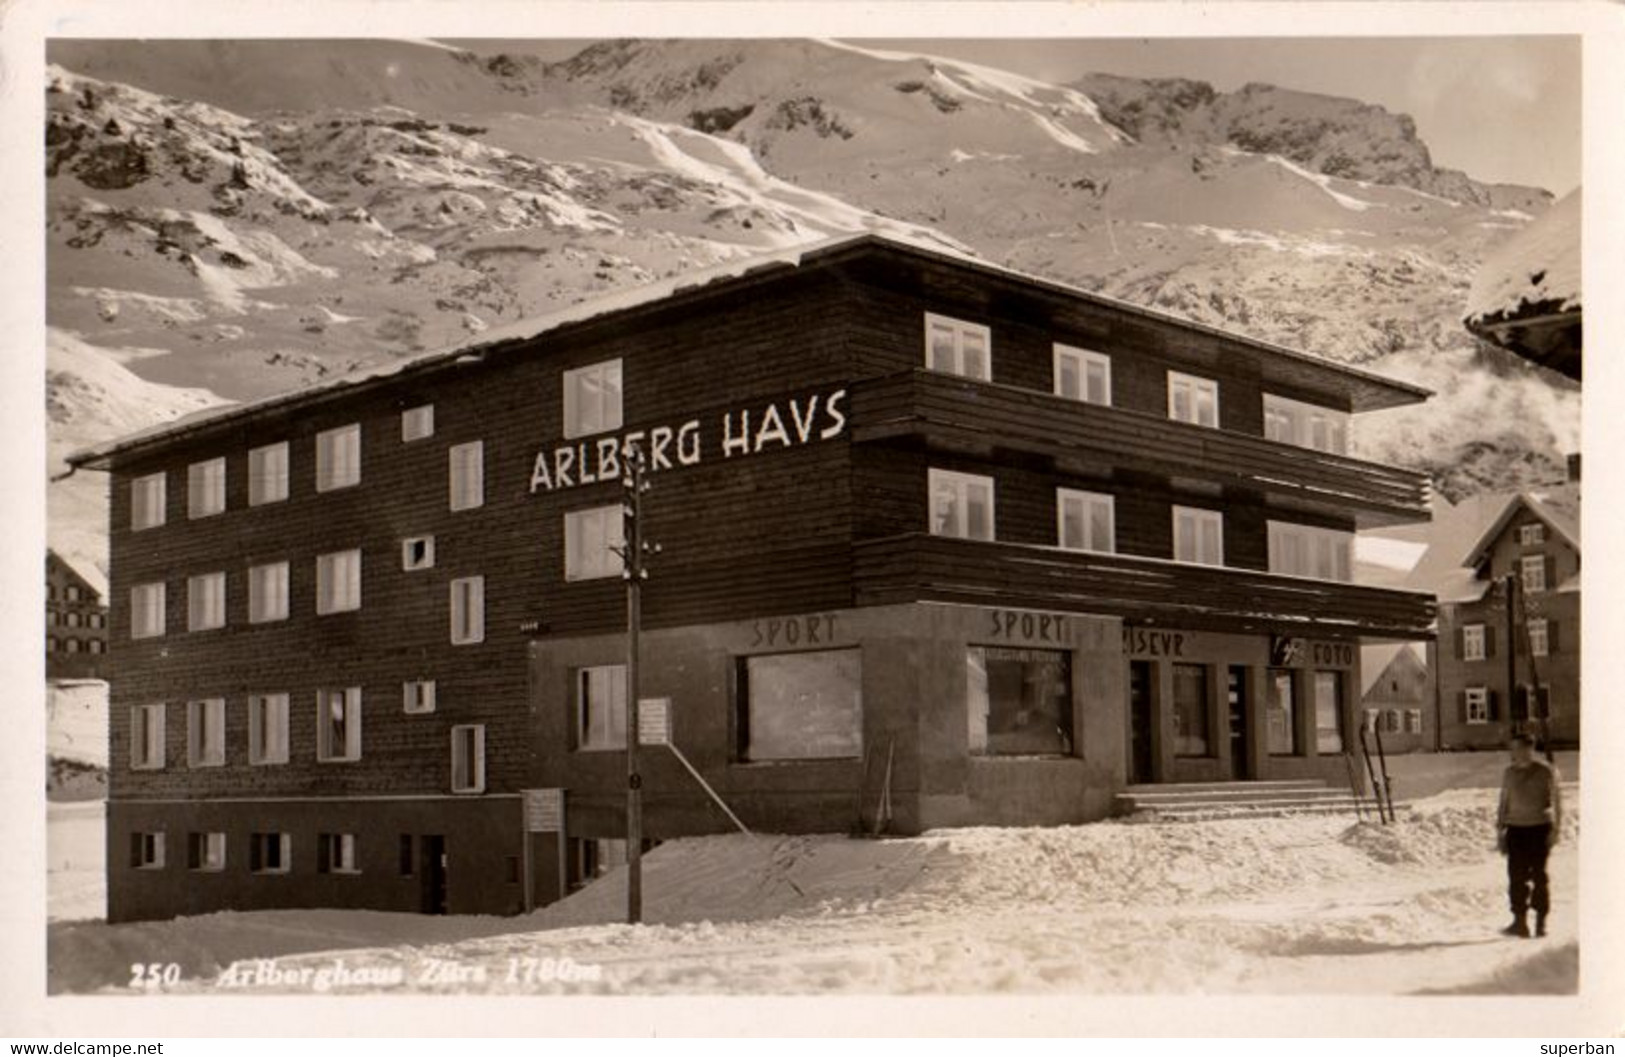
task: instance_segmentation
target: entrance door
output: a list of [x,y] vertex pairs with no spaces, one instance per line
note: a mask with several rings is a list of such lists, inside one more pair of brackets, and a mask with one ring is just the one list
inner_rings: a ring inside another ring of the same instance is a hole
[[1240,780],[1252,777],[1248,752],[1246,693],[1246,669],[1241,667],[1229,667],[1228,672],[1227,693],[1230,758],[1232,779]]
[[1131,660],[1129,668],[1129,705],[1130,767],[1129,781],[1132,785],[1154,781],[1152,730],[1154,722],[1154,704],[1151,692],[1151,662]]
[[447,914],[447,866],[446,839],[441,835],[424,835],[421,839],[423,890],[423,914]]

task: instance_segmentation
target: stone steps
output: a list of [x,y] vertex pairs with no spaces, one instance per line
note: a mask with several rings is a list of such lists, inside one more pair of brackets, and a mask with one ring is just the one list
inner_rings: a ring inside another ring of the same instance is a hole
[[1324,780],[1287,780],[1279,781],[1186,783],[1130,786],[1116,797],[1116,814],[1130,821],[1198,821],[1233,818],[1270,817],[1310,814],[1347,814],[1356,818],[1362,811],[1376,818],[1376,801],[1347,788],[1330,786]]

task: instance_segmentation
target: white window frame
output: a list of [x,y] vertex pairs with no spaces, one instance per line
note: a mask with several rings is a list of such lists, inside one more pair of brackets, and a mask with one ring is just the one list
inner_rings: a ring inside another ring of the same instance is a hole
[[163,770],[166,764],[166,705],[162,703],[151,703],[130,706],[130,770]]
[[[420,571],[433,568],[435,564],[435,537],[430,535],[403,538],[401,550],[401,562],[403,571]],[[414,560],[413,549],[421,543],[424,554],[421,560]]]
[[450,642],[455,645],[479,644],[485,640],[485,579],[482,575],[457,578],[450,581]]
[[[197,872],[220,872],[224,870],[227,860],[227,845],[226,834],[222,831],[199,831],[190,834],[190,838],[202,837],[201,847],[203,852],[199,857],[199,864],[194,866],[188,863],[188,869]],[[192,849],[188,848],[189,857]]]
[[1549,656],[1549,624],[1547,618],[1529,618],[1527,625],[1527,633],[1531,656],[1541,658]]
[[221,571],[189,576],[187,583],[188,632],[215,630],[226,626],[227,602],[226,573]]
[[1519,559],[1520,573],[1520,585],[1525,594],[1538,594],[1546,592],[1549,588],[1546,579],[1546,554],[1536,554],[1523,556]]
[[289,443],[284,441],[251,449],[248,454],[249,497],[247,502],[251,507],[284,501],[289,498]]
[[437,697],[437,685],[435,680],[409,680],[402,683],[403,713],[411,715],[430,714],[436,711]]
[[1377,708],[1368,708],[1363,709],[1363,714],[1364,728],[1367,733],[1376,733],[1381,710]]
[[135,868],[143,870],[161,870],[165,868],[166,858],[165,849],[166,839],[166,831],[138,831],[136,835],[140,841],[141,851],[140,861],[135,864]]
[[1267,392],[1262,395],[1266,439],[1299,447],[1340,455],[1347,455],[1351,431],[1352,416],[1348,412]]
[[484,505],[483,442],[477,440],[450,447],[448,457],[449,506],[452,511],[470,510]]
[[[279,765],[289,763],[290,695],[286,693],[266,693],[252,695],[248,698],[249,764],[253,766]],[[266,733],[272,731],[271,745],[266,745]]]
[[1488,687],[1476,686],[1465,688],[1466,714],[1466,723],[1473,725],[1481,725],[1489,723]]
[[[990,327],[933,313],[924,314],[925,334],[924,362],[927,369],[939,372],[986,382],[991,381],[992,373],[993,348]],[[945,367],[939,366],[934,359],[933,339],[939,333],[948,335],[952,341],[951,366]],[[966,345],[968,338],[981,340],[982,353],[979,371],[966,370]]]
[[1422,723],[1422,710],[1418,708],[1406,708],[1405,713],[1405,734],[1423,734]]
[[361,426],[358,422],[323,431],[316,435],[316,491],[322,493],[358,485],[361,480]]
[[356,835],[352,833],[323,833],[319,837],[327,846],[319,851],[318,855],[325,855],[327,863],[327,874],[353,875],[360,874],[361,870],[356,863]]
[[160,527],[165,524],[167,513],[167,475],[164,471],[135,478],[131,485],[131,531],[140,531]]
[[226,508],[226,460],[223,456],[193,463],[188,466],[188,519],[195,520],[222,514]]
[[[317,691],[317,758],[319,762],[353,762],[362,759],[362,688],[353,686],[345,688],[325,688]],[[342,748],[332,745],[333,736],[331,718],[332,705],[336,700],[342,705],[344,742]]]
[[[1168,399],[1168,417],[1172,420],[1201,426],[1205,428],[1218,428],[1220,421],[1219,384],[1216,380],[1169,369],[1167,373]],[[1188,400],[1191,417],[1181,417],[1178,413],[1178,396],[1181,389],[1187,390]],[[1201,398],[1205,395],[1211,398],[1211,421],[1205,421],[1201,413],[1203,405]]]
[[624,508],[619,503],[567,511],[564,515],[565,580],[573,582],[623,576],[625,568],[624,559],[617,549],[624,547]]
[[623,359],[615,358],[564,371],[562,376],[564,436],[571,439],[619,430],[623,424],[624,400]]
[[[285,831],[276,832],[259,832],[251,834],[251,840],[257,842],[266,838],[275,838],[277,842],[279,863],[275,868],[264,865],[265,859],[263,852],[260,856],[261,864],[257,869],[252,869],[252,873],[280,875],[291,872],[292,862],[292,845],[291,834]],[[251,862],[254,849],[250,848]]]
[[430,438],[435,434],[435,406],[431,403],[403,410],[401,414],[401,439],[404,444]]
[[[1289,522],[1267,520],[1268,549],[1268,567],[1271,574],[1345,583],[1352,582],[1354,534],[1350,532]],[[1331,576],[1321,575],[1321,557],[1326,557],[1331,571]]]
[[360,610],[362,603],[362,551],[358,548],[328,553],[317,556],[316,612],[319,616]]
[[[1172,509],[1174,561],[1222,567],[1224,563],[1224,522],[1222,512],[1204,508],[1174,505]],[[1182,517],[1190,518],[1194,526],[1193,537],[1196,548],[1196,555],[1180,555],[1180,521]],[[1215,560],[1203,560],[1203,526],[1207,524],[1215,525],[1214,539],[1217,547],[1216,555],[1210,556]]]
[[226,703],[224,698],[194,699],[187,702],[187,763],[189,768],[221,767],[225,764],[225,743]]
[[249,566],[248,575],[249,609],[249,624],[271,623],[287,620],[290,614],[289,586],[290,582],[290,562],[282,561]]
[[[1105,353],[1055,342],[1053,346],[1053,386],[1055,395],[1100,406],[1113,406],[1111,357]],[[1102,391],[1100,399],[1091,399],[1089,381],[1089,367],[1099,367],[1102,378]],[[1075,376],[1078,382],[1078,393],[1067,392],[1063,382],[1063,363],[1072,362]]]
[[1545,540],[1545,524],[1540,522],[1533,522],[1519,526],[1519,544],[1525,546],[1534,546],[1543,544]]
[[[572,702],[574,717],[576,750],[588,752],[625,750],[626,746],[624,726],[626,718],[626,668],[624,663],[581,667],[573,672]],[[610,697],[604,723],[596,725],[589,721],[590,707],[596,699],[592,694],[595,685]],[[615,735],[617,722],[622,728],[618,740]],[[593,736],[596,730],[603,736]]]
[[[485,724],[458,724],[450,728],[450,788],[453,793],[468,794],[484,793],[486,784],[485,733]],[[461,774],[465,757],[460,742],[464,739],[471,739],[470,752],[466,755],[472,762],[472,774]]]
[[[1057,543],[1060,548],[1096,553],[1115,553],[1115,504],[1113,495],[1057,487]],[[1068,547],[1066,527],[1069,507],[1081,508],[1083,546],[1074,548]],[[1093,507],[1104,507],[1107,521],[1106,540],[1098,541],[1093,539],[1091,528],[1094,522],[1090,515]]]
[[162,637],[166,634],[167,614],[167,591],[165,581],[133,585],[131,589],[131,639],[142,639]]
[[1462,652],[1464,661],[1482,661],[1488,659],[1488,628],[1482,622],[1462,625]]
[[[968,539],[991,542],[997,540],[996,493],[995,480],[992,476],[966,473],[932,467],[928,472],[927,517],[930,533],[948,538]],[[973,534],[973,530],[981,527],[970,525],[970,488],[986,488],[986,534]],[[939,490],[950,489],[954,492],[954,523],[939,530],[937,522],[937,498]]]

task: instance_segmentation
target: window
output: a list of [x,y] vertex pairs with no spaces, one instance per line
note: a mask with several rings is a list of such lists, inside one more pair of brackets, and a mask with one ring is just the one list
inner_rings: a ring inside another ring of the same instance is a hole
[[1110,495],[1063,489],[1057,489],[1059,546],[1067,549],[1111,553],[1115,551],[1114,500]]
[[1489,693],[1486,687],[1469,687],[1464,691],[1465,713],[1466,723],[1474,725],[1489,723]]
[[249,450],[248,458],[249,490],[249,506],[255,506],[287,500],[289,494],[289,446],[286,441]]
[[1383,711],[1383,732],[1391,734],[1398,734],[1403,732],[1403,724],[1400,709],[1388,709]]
[[484,641],[484,576],[453,579],[450,585],[450,603],[451,643],[456,644],[476,644]]
[[1543,555],[1531,555],[1520,558],[1520,564],[1522,587],[1526,593],[1541,593],[1547,590],[1547,558]]
[[132,588],[131,595],[132,624],[131,637],[137,639],[162,636],[165,632],[166,616],[166,598],[165,583],[159,582],[139,585]]
[[1305,577],[1331,581],[1348,582],[1352,580],[1353,533],[1284,522],[1268,521],[1269,571],[1274,574]]
[[105,618],[103,614],[98,612],[89,614],[87,621],[87,626],[94,629],[102,629],[105,625]]
[[93,654],[100,654],[104,653],[106,648],[104,642],[98,639],[91,639],[88,643],[89,652]]
[[188,515],[192,520],[215,515],[224,511],[226,506],[226,462],[223,457],[191,464],[188,471]]
[[976,755],[1070,755],[1073,750],[1073,734],[1070,656],[1068,652],[972,646],[967,649],[967,707],[969,752]]
[[1380,710],[1375,708],[1366,708],[1363,713],[1364,717],[1364,728],[1367,733],[1375,733],[1377,729],[1380,715]]
[[318,691],[318,760],[326,762],[354,761],[361,758],[361,690],[358,686],[344,689],[326,689]]
[[408,714],[423,714],[435,712],[436,704],[436,683],[432,680],[416,680],[403,683],[403,711]]
[[1210,565],[1223,565],[1223,522],[1221,512],[1175,505],[1173,509],[1174,535],[1174,560]]
[[226,860],[226,834],[222,832],[190,832],[188,842],[188,868],[193,871],[208,872],[217,872],[223,870]]
[[862,755],[862,719],[861,652],[847,649],[746,657],[740,660],[738,727],[740,758],[749,761],[854,758]]
[[1208,667],[1200,664],[1174,664],[1172,668],[1173,682],[1173,706],[1175,725],[1175,754],[1181,756],[1206,757],[1211,753]]
[[1218,387],[1215,381],[1172,371],[1168,371],[1169,417],[1174,420],[1209,427],[1218,427]]
[[284,692],[249,696],[249,762],[253,765],[286,764],[289,758],[289,695]]
[[928,369],[985,381],[991,381],[991,340],[989,327],[928,313],[925,317],[926,338],[925,361]]
[[76,602],[81,600],[82,594],[78,586],[70,585],[65,588],[65,600],[71,602]]
[[321,555],[317,560],[317,613],[323,615],[356,610],[361,607],[361,566],[362,552],[358,549]]
[[68,612],[65,616],[64,623],[66,627],[72,628],[76,628],[80,626],[79,614],[75,612]]
[[1484,624],[1471,624],[1462,626],[1462,660],[1477,661],[1485,660],[1487,656],[1487,630]]
[[358,423],[345,426],[317,434],[317,492],[325,492],[355,485],[360,482],[361,472],[360,456],[361,428]]
[[1314,673],[1315,687],[1316,751],[1322,754],[1336,754],[1343,752],[1342,713],[1342,676],[1336,671],[1318,671]]
[[1405,711],[1405,732],[1409,734],[1422,734],[1422,710],[1417,708],[1412,708]]
[[138,869],[159,870],[165,866],[165,834],[161,832],[132,832],[131,837],[131,866]]
[[1545,542],[1545,527],[1543,523],[1536,522],[1519,526],[1519,544],[1525,546],[1539,545]]
[[199,767],[222,766],[225,761],[225,702],[222,698],[188,701],[188,767]]
[[47,652],[53,653],[58,651],[59,647],[59,640],[53,636],[47,636]]
[[64,643],[66,652],[71,653],[78,653],[80,650],[80,640],[73,638],[67,638]]
[[277,832],[259,833],[251,833],[250,852],[250,871],[257,873],[287,873],[291,868],[291,835]]
[[160,769],[165,766],[165,706],[161,704],[135,705],[130,711],[131,745],[131,768],[137,770]]
[[626,671],[624,665],[608,665],[578,669],[575,675],[575,685],[577,709],[576,747],[581,750],[609,750],[626,748]]
[[1267,746],[1268,752],[1273,755],[1295,755],[1298,751],[1298,741],[1296,728],[1295,681],[1293,671],[1284,669],[1270,669],[1266,685]]
[[1550,651],[1549,628],[1548,620],[1543,618],[1530,618],[1527,624],[1527,631],[1531,657],[1547,657]]
[[434,434],[435,426],[434,405],[428,404],[402,411],[401,420],[401,438],[404,443],[429,438]]
[[408,571],[418,571],[431,568],[435,565],[435,540],[432,535],[405,539],[402,544],[402,569]]
[[566,438],[575,438],[619,429],[622,424],[622,360],[615,359],[563,372],[563,409],[564,431]]
[[929,472],[931,534],[961,538],[990,541],[995,538],[994,498],[994,483],[991,477],[967,474],[933,468]]
[[188,630],[194,632],[220,628],[225,625],[226,579],[224,572],[216,572],[188,578]]
[[475,441],[453,446],[449,452],[449,468],[450,510],[457,511],[482,507],[484,500],[483,457],[483,442]]
[[1266,393],[1263,397],[1265,436],[1274,441],[1341,455],[1347,453],[1350,415],[1342,411]]
[[1054,392],[1058,395],[1088,403],[1108,406],[1112,403],[1111,388],[1111,360],[1106,354],[1064,345],[1056,344],[1054,348]]
[[454,725],[451,730],[451,788],[454,793],[483,793],[485,786],[484,725]]
[[353,833],[319,833],[318,838],[318,873],[331,874],[354,874],[360,872],[356,864],[356,839]]
[[280,562],[249,567],[249,619],[251,623],[262,623],[286,620],[289,615],[289,562]]
[[566,580],[573,581],[619,576],[624,572],[624,562],[617,550],[624,546],[624,527],[622,506],[615,505],[566,512],[564,516]]
[[136,531],[162,526],[165,522],[166,510],[166,475],[162,472],[134,479],[132,483],[131,498],[131,530]]

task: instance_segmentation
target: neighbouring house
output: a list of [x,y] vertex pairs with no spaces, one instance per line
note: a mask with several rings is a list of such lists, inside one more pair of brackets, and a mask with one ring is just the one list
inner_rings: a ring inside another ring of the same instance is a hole
[[108,645],[108,609],[97,589],[88,578],[54,551],[48,549],[46,556],[46,673],[48,680],[102,677]]
[[1578,187],[1502,244],[1482,265],[1471,286],[1464,324],[1470,332],[1525,359],[1579,381],[1582,373],[1582,327],[1581,265],[1582,195]]
[[1433,672],[1428,660],[1433,644],[1405,643],[1365,646],[1362,658],[1362,708],[1366,734],[1375,752],[1375,735],[1380,732],[1385,753],[1420,751],[1435,748],[1438,729]]

